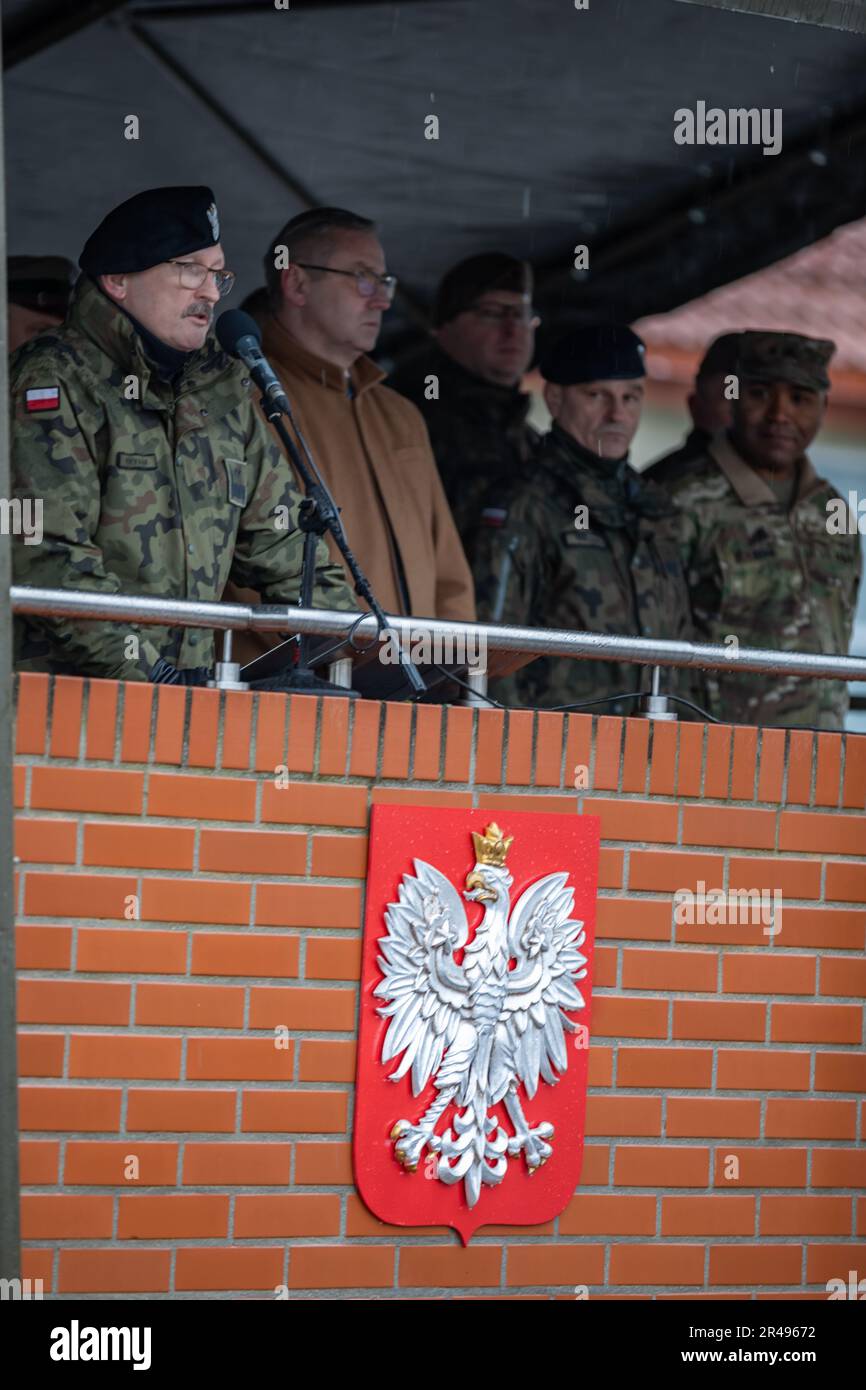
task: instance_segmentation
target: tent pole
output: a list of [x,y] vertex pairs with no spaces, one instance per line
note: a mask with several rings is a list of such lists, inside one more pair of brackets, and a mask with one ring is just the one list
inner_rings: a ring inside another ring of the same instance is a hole
[[678,2],[764,17],[778,19],[859,33],[866,33],[866,17],[859,6],[851,0],[823,0],[819,7],[814,0],[680,0]]
[[[0,1277],[11,1280],[20,1278],[20,1224],[19,1199],[17,1062],[13,879],[13,816],[12,801],[13,707],[11,577],[11,537],[0,533]],[[0,499],[10,499],[8,380],[7,367],[8,334],[6,269],[5,178],[2,85],[0,79]]]
[[79,0],[75,5],[66,0],[60,0],[52,14],[38,13],[34,16],[29,7],[22,22],[8,21],[4,26],[4,66],[7,70],[105,17],[125,5],[126,0]]

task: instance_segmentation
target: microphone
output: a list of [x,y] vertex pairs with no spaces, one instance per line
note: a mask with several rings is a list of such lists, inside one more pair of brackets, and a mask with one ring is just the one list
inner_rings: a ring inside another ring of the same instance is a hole
[[255,320],[243,310],[233,309],[223,312],[217,319],[215,329],[220,346],[230,356],[237,358],[243,362],[253,380],[262,392],[268,404],[275,407],[284,414],[291,416],[290,404],[284,388],[261,349],[261,331]]

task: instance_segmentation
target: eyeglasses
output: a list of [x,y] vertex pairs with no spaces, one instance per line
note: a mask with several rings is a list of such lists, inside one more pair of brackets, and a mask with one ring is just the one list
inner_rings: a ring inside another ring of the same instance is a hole
[[293,262],[301,268],[313,269],[329,273],[351,276],[355,279],[359,294],[365,298],[372,298],[379,288],[385,293],[389,300],[393,299],[398,281],[396,276],[389,274],[380,275],[370,271],[352,270],[344,270],[308,263]]
[[201,288],[210,274],[214,277],[214,283],[221,298],[226,297],[230,292],[235,282],[236,276],[233,272],[223,269],[213,269],[199,262],[182,260],[170,260],[166,263],[178,266],[180,273],[180,282],[183,287],[191,290]]
[[523,327],[537,328],[542,320],[534,311],[531,306],[498,305],[496,306],[474,306],[467,311],[489,324],[500,324],[507,321],[511,321]]

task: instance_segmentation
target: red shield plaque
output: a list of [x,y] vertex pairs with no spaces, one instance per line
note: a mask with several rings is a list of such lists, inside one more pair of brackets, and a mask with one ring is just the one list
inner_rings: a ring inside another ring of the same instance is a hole
[[565,1207],[579,1179],[583,1149],[599,838],[598,817],[539,813],[445,810],[391,805],[373,807],[368,868],[353,1154],[356,1185],[368,1208],[382,1220],[399,1225],[452,1225],[466,1244],[475,1230],[489,1224],[532,1225],[550,1220]]

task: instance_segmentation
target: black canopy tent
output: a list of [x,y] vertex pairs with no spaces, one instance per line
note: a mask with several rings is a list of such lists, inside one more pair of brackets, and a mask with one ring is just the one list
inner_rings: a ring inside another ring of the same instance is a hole
[[[364,0],[336,5],[332,0],[227,0],[94,0],[71,7],[66,0],[4,0],[9,249],[76,253],[105,209],[148,184],[191,181],[211,183],[218,195],[227,253],[243,294],[261,282],[261,255],[276,227],[308,203],[336,203],[375,216],[404,291],[387,329],[392,347],[418,332],[438,276],[454,259],[497,246],[532,259],[538,270],[538,298],[548,332],[568,322],[608,315],[627,320],[664,311],[794,251],[866,212],[866,36],[828,26],[856,17],[854,0],[597,0],[579,11],[571,0]],[[781,109],[784,145],[776,156],[751,145],[676,145],[673,136],[676,109],[706,107]],[[574,246],[589,247],[589,272],[574,270]],[[784,13],[823,21],[793,24],[768,16]],[[130,114],[138,118],[138,139],[124,138]]]
[[[419,337],[435,283],[449,263],[478,250],[500,248],[532,259],[538,271],[538,301],[550,333],[570,322],[605,316],[628,320],[664,311],[791,253],[866,212],[865,0],[586,0],[463,0],[246,0],[76,0],[2,0],[8,239],[0,206],[0,498],[7,498],[4,251],[77,254],[104,211],[141,188],[166,183],[209,183],[218,194],[226,253],[245,293],[261,282],[261,257],[271,235],[292,214],[313,203],[339,204],[376,217],[403,290],[387,329],[392,352]],[[19,1271],[11,815],[11,638],[9,542],[0,537],[0,782],[0,1274],[13,1279]],[[769,157],[753,146],[677,145],[673,113],[701,102],[712,107],[782,110],[783,150]],[[574,275],[574,247],[589,247],[589,269]],[[138,119],[137,139],[126,139],[130,115]]]

